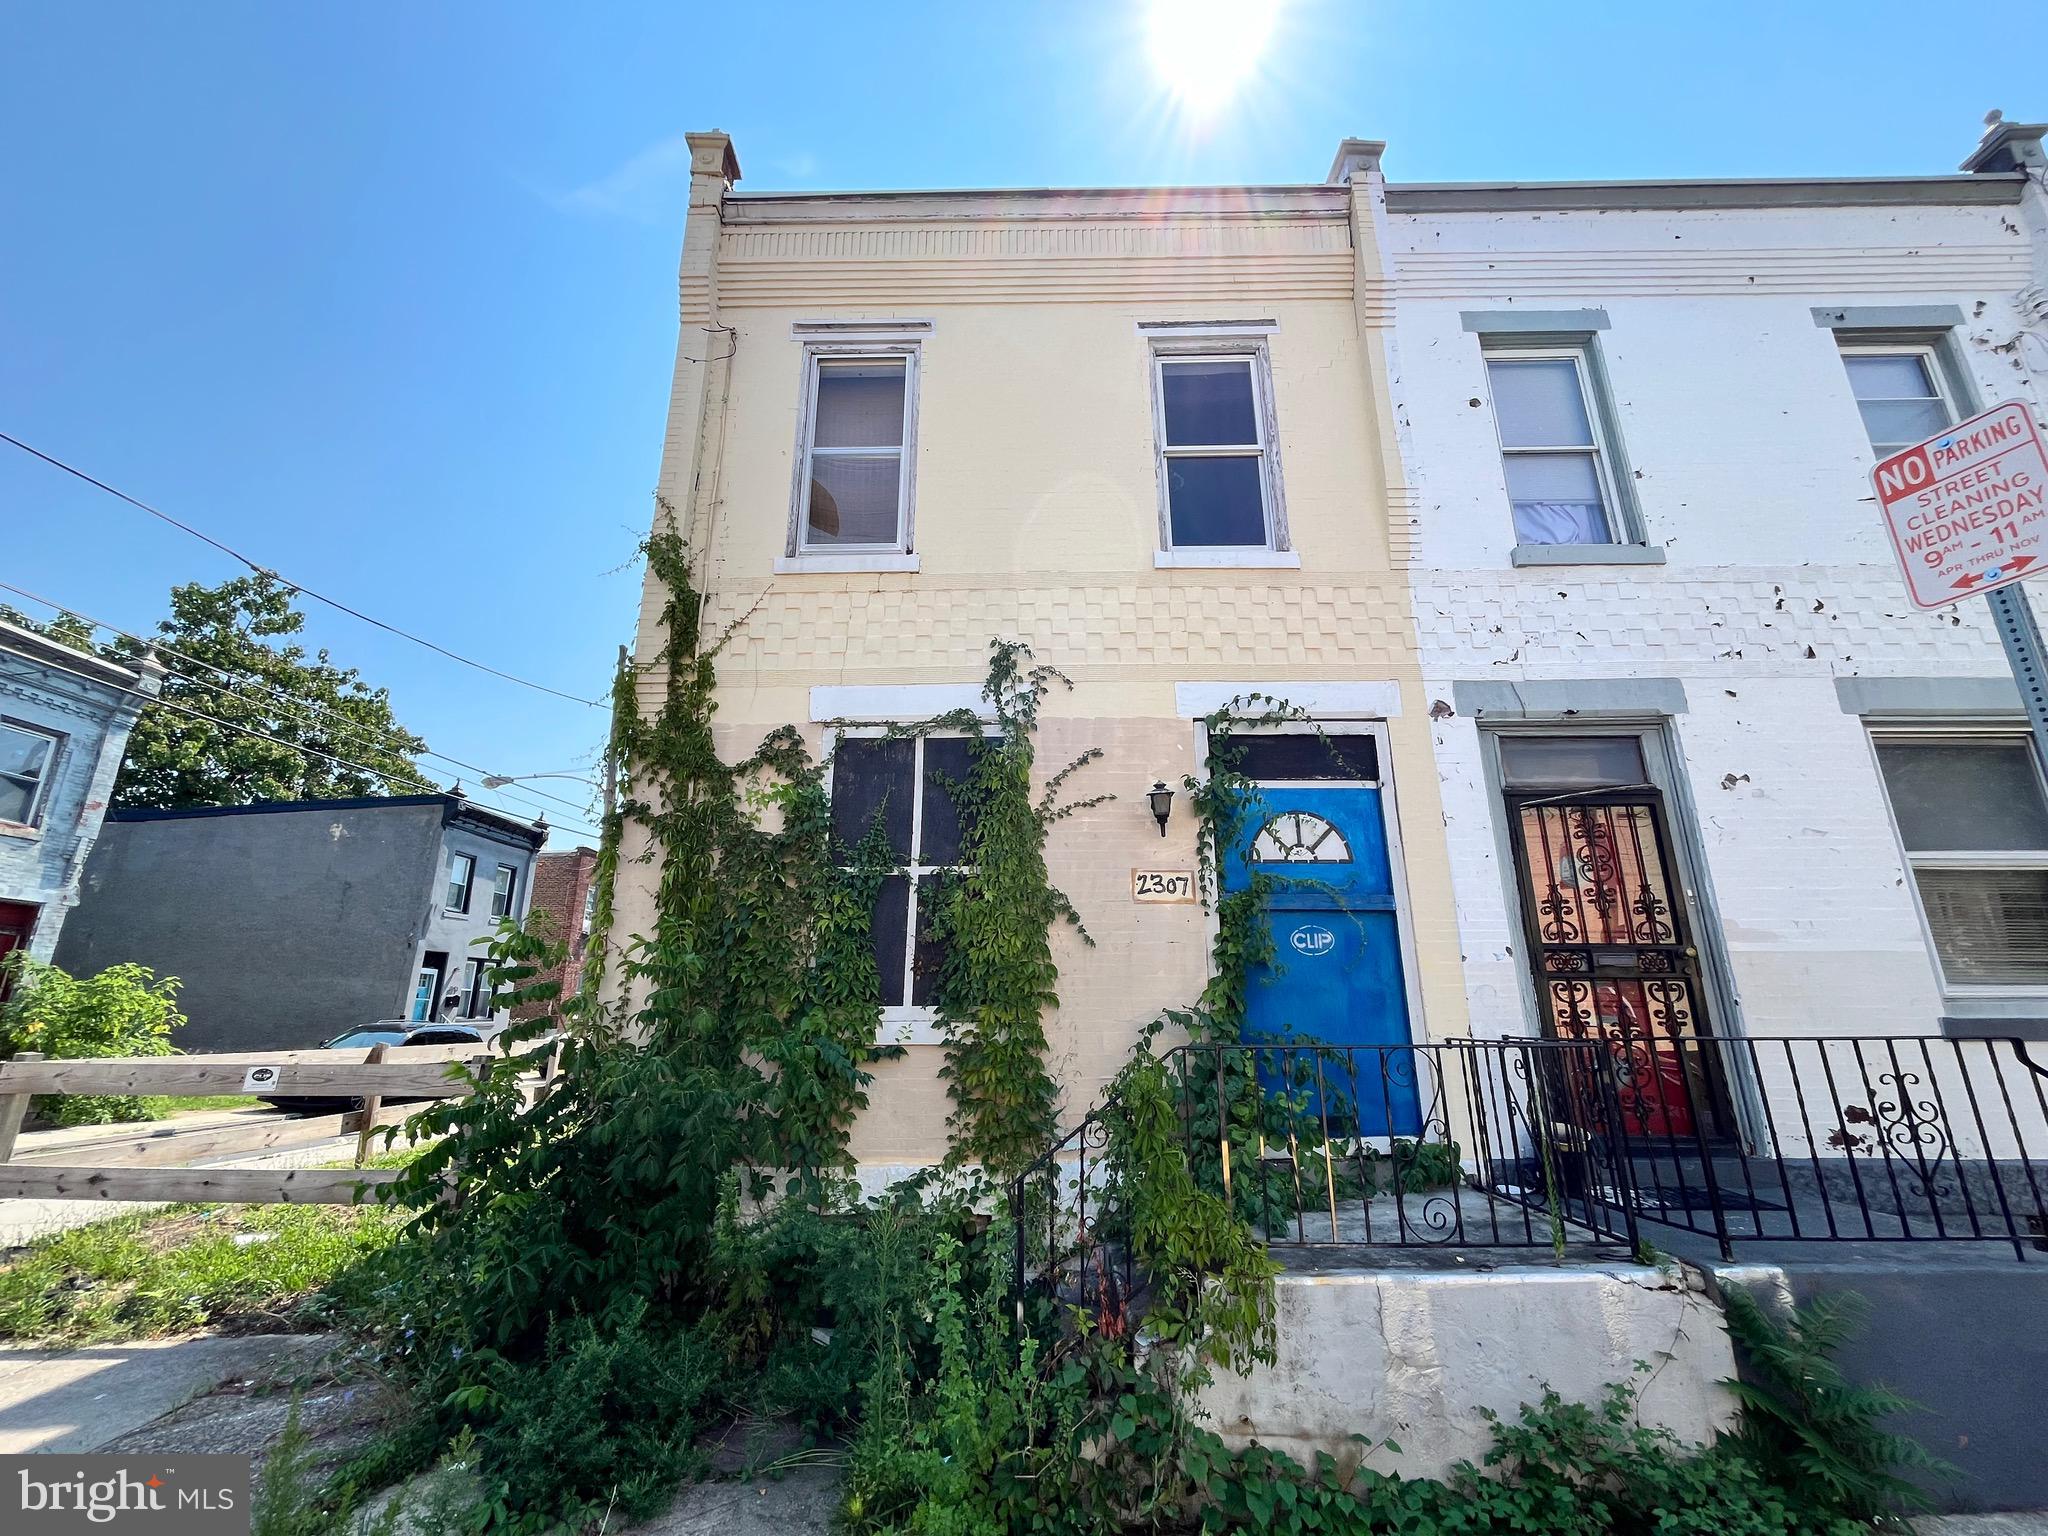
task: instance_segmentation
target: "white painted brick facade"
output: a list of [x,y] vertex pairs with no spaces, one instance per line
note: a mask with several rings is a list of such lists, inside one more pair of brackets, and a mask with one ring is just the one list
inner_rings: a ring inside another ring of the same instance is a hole
[[[1387,219],[1396,316],[1395,405],[1417,522],[1413,587],[1426,694],[1448,705],[1459,682],[1677,677],[1689,706],[1668,728],[1705,857],[1700,893],[1738,1000],[1738,1018],[1714,1021],[1760,1033],[1932,1031],[1957,1002],[1941,995],[1862,720],[1842,712],[1833,681],[1846,676],[2001,678],[2007,667],[1981,601],[1931,615],[1910,608],[1865,480],[1872,458],[1832,333],[1814,323],[1814,306],[1957,305],[1966,319],[1959,336],[1981,402],[2040,395],[2025,363],[2030,246],[2013,207],[1791,207],[1693,211],[1393,212]],[[1478,336],[1463,328],[1462,311],[1604,309],[1598,344],[1612,391],[1616,432],[1650,545],[1663,549],[1664,565],[1512,567],[1512,527]],[[1500,858],[1477,721],[1439,711],[1434,733],[1473,1030],[1483,1036],[1533,1031],[1537,1014]]]

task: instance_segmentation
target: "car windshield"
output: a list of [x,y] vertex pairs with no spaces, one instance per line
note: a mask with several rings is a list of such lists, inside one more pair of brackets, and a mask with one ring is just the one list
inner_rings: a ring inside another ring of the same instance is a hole
[[327,1042],[327,1048],[346,1048],[396,1043],[406,1038],[403,1030],[366,1028],[348,1032]]
[[421,1045],[476,1043],[482,1038],[475,1030],[463,1028],[441,1028],[415,1031],[406,1037],[408,1044]]

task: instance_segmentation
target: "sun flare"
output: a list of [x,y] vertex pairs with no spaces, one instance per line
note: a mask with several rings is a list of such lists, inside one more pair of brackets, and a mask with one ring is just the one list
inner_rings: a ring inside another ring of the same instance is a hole
[[1199,116],[1210,114],[1228,104],[1259,64],[1273,31],[1281,0],[1149,0],[1146,16],[1147,47],[1153,67],[1168,90],[1191,112]]

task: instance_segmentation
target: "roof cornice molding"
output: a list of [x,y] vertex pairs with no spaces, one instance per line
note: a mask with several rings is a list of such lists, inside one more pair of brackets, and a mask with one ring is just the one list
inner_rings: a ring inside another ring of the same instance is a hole
[[1581,182],[1453,183],[1388,184],[1387,207],[1396,214],[1475,211],[1672,211],[1749,208],[2012,204],[2019,200],[2026,179],[2020,172],[1891,177]]
[[1295,186],[1154,188],[1150,189],[1047,189],[757,194],[731,194],[721,205],[722,221],[728,227],[811,223],[994,222],[1166,221],[1196,219],[1345,218],[1348,214],[1348,190],[1320,185]]
[[143,678],[140,672],[8,622],[0,620],[0,651],[11,652],[26,659],[58,666],[75,672],[91,674],[91,678],[117,687],[133,689]]

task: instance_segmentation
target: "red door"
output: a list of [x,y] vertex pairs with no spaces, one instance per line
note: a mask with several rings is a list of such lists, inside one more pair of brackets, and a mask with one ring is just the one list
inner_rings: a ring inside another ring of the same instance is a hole
[[1677,892],[1660,796],[1646,786],[1632,790],[1509,796],[1518,868],[1537,984],[1549,1032],[1555,1039],[1604,1041],[1619,1064],[1622,1126],[1631,1136],[1676,1138],[1717,1131],[1722,1120],[1716,1083],[1697,1037],[1704,1035],[1697,958]]
[[[26,949],[40,909],[33,905],[11,902],[0,902],[0,961],[16,949]],[[0,999],[4,999],[10,990],[10,975],[4,970],[0,970]]]

